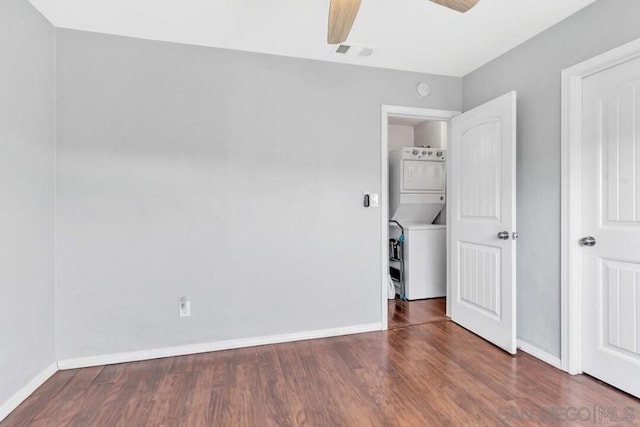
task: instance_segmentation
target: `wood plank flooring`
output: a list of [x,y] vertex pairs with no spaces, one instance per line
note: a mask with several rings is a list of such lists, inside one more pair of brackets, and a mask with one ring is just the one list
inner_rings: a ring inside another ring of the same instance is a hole
[[614,409],[617,417],[632,416],[633,422],[621,421],[615,425],[638,425],[640,421],[640,401],[586,376],[570,376],[524,353],[512,357],[451,322],[445,321],[400,328],[390,331],[250,348],[59,372],[9,416],[0,426],[340,426],[465,426],[554,425],[576,416],[578,409],[582,418],[591,417],[576,425],[608,425]]
[[397,298],[388,302],[388,309],[389,329],[434,322],[439,322],[448,320],[446,313],[446,298],[440,298],[410,301],[404,301]]

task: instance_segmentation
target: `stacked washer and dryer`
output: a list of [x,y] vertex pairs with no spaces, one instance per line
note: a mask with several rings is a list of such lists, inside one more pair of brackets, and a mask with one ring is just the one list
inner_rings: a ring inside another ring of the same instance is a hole
[[405,147],[390,151],[389,158],[390,255],[390,274],[396,286],[396,293],[409,300],[433,298],[446,296],[446,225],[433,222],[444,222],[444,211],[446,200],[446,150],[424,147]]

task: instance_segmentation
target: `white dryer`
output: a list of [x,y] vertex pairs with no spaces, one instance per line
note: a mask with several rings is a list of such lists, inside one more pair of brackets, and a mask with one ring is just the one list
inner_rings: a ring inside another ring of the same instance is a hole
[[444,207],[446,202],[446,150],[420,147],[405,147],[394,150],[389,153],[389,217],[393,220],[417,223],[431,224]]

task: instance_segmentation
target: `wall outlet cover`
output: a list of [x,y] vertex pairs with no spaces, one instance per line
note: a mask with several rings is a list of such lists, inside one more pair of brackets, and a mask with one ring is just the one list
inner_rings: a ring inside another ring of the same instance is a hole
[[181,318],[184,317],[190,317],[191,315],[191,301],[186,298],[187,297],[183,297],[180,299],[179,306],[179,315]]

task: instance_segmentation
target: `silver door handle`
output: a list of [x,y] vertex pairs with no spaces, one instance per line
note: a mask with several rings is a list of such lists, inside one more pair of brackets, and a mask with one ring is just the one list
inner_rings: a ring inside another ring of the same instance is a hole
[[502,231],[498,233],[497,234],[498,239],[503,240],[509,240],[510,236],[510,233],[507,231]]
[[581,246],[590,247],[592,247],[596,245],[596,239],[592,236],[588,236],[583,238],[579,241]]
[[512,235],[512,240],[517,240],[519,236],[519,233],[517,232],[513,232]]

